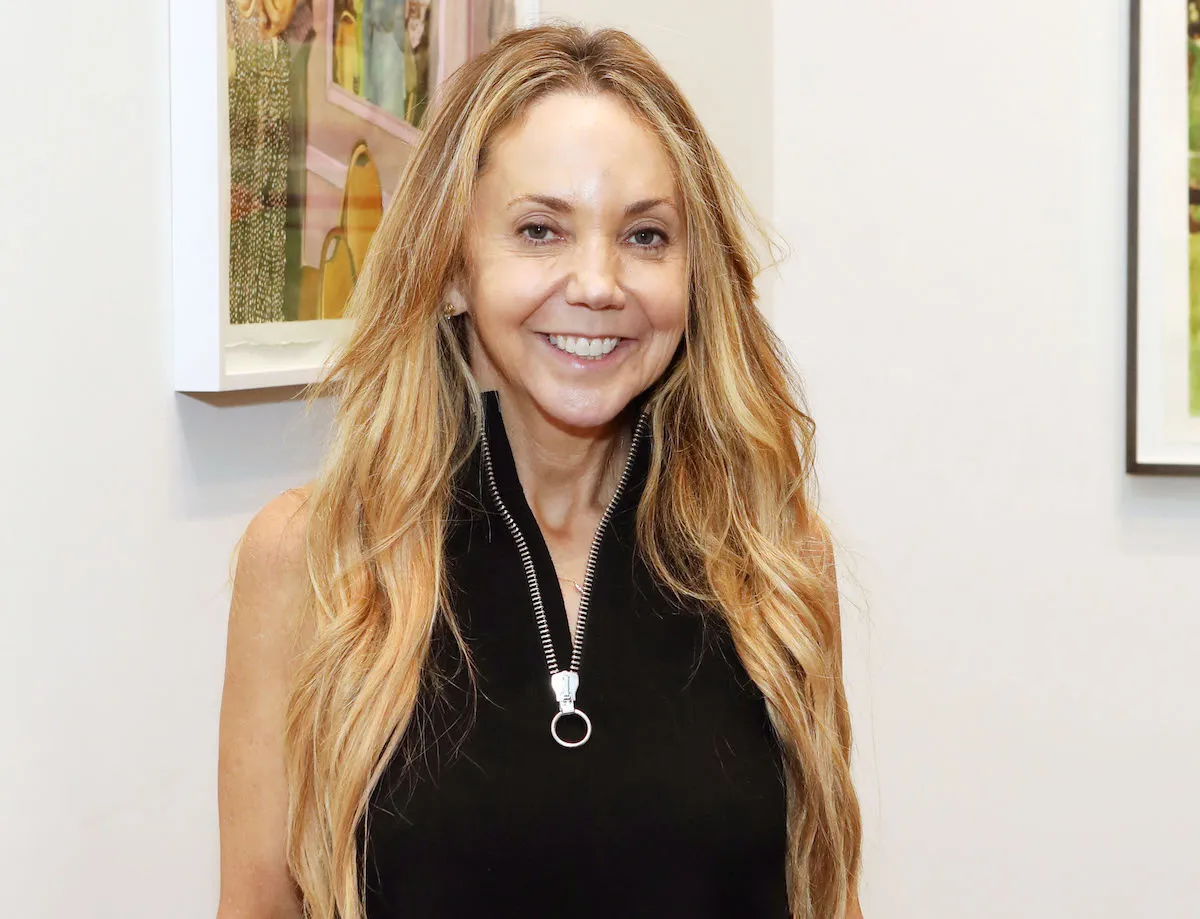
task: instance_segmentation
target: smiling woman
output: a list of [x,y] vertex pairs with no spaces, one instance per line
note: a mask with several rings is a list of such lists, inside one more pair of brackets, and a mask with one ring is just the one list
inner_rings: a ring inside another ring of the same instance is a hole
[[856,918],[861,827],[850,771],[851,734],[842,681],[837,593],[828,533],[813,502],[812,424],[782,349],[757,308],[750,213],[736,184],[679,90],[642,46],[622,32],[543,27],[511,33],[452,77],[373,240],[350,305],[356,332],[320,390],[338,398],[336,437],[317,481],[279,497],[253,520],[241,546],[231,617],[221,742],[222,913],[339,919],[638,915],[818,919]]

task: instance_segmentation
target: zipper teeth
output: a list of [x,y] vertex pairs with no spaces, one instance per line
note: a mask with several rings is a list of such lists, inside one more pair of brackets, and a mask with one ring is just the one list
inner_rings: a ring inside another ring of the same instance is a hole
[[482,450],[485,468],[492,497],[517,545],[524,569],[533,605],[542,647],[551,673],[558,672],[557,660],[532,559],[525,540],[518,526],[500,497],[494,474],[486,432],[482,433]]
[[646,416],[640,413],[624,468],[616,489],[605,510],[593,538],[585,571],[585,576],[578,609],[575,639],[572,650],[570,670],[578,672],[581,663],[584,637],[593,578],[601,539],[617,503],[624,491],[628,480],[634,457],[643,433]]
[[[557,660],[532,557],[522,532],[501,498],[495,479],[485,427],[481,435],[482,454],[491,495],[517,545],[526,576],[541,642],[550,673],[559,672]],[[627,458],[616,489],[606,508],[592,540],[580,600],[569,669],[577,673],[581,663],[588,607],[600,542],[617,503],[625,490],[636,452],[645,429],[646,417],[644,413],[639,416]]]

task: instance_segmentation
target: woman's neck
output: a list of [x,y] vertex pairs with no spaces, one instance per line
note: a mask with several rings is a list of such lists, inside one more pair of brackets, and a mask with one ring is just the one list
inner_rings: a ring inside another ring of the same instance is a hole
[[631,433],[621,416],[602,429],[566,428],[546,415],[527,394],[515,392],[501,384],[496,386],[505,429],[516,469],[529,507],[543,525],[555,530],[567,529],[570,521],[601,514],[615,492],[630,447]]

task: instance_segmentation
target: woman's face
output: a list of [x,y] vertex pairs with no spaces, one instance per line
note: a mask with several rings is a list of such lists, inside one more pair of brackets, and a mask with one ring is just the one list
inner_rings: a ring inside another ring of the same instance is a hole
[[469,239],[472,273],[464,292],[471,317],[471,362],[480,383],[531,401],[544,416],[567,428],[595,428],[613,421],[632,399],[660,379],[684,333],[688,300],[685,227],[670,163],[659,141],[615,96],[558,93],[534,103],[524,120],[500,134],[491,148],[473,205]]

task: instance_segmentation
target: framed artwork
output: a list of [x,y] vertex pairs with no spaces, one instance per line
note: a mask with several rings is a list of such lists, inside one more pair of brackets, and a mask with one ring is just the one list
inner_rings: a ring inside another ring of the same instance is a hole
[[1135,474],[1200,475],[1200,0],[1131,0],[1130,108],[1126,469]]
[[441,85],[454,70],[509,29],[537,22],[537,0],[171,0],[172,248],[175,388],[185,392],[213,392],[314,382],[351,330],[343,312],[371,239]]

